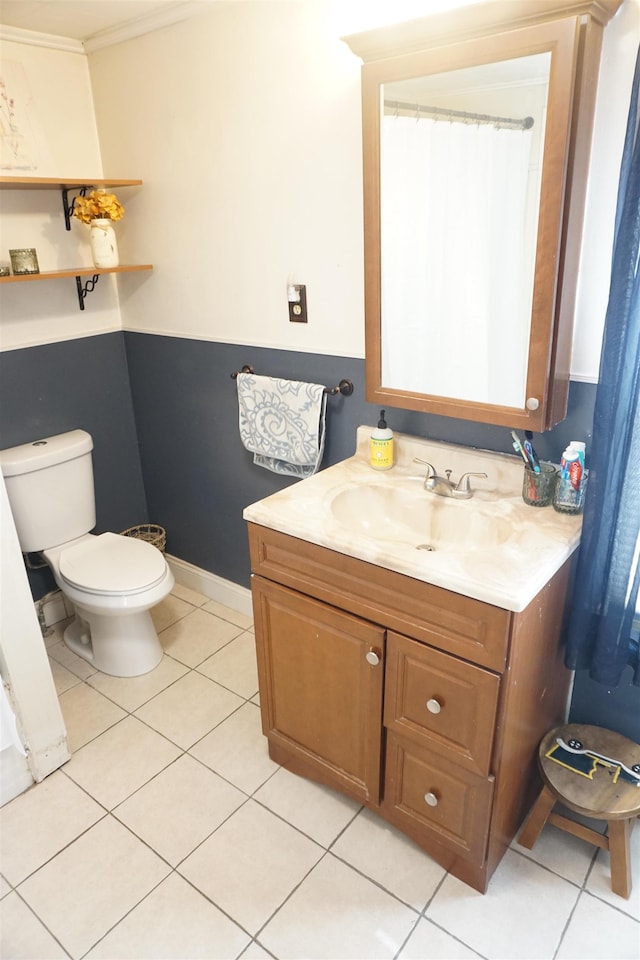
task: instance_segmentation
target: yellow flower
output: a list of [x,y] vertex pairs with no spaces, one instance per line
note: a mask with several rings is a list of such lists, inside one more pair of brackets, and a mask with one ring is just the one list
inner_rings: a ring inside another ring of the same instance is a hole
[[115,195],[102,189],[91,191],[86,197],[78,196],[75,201],[73,215],[83,223],[90,223],[93,219],[104,218],[116,221],[121,219],[124,215],[124,208]]

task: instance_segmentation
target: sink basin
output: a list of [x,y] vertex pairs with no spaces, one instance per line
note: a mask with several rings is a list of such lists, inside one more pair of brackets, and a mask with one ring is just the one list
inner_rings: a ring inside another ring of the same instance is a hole
[[352,533],[378,540],[404,542],[425,550],[443,550],[464,547],[465,551],[490,549],[506,542],[514,536],[515,529],[512,523],[485,503],[477,500],[456,500],[437,496],[424,491],[421,483],[413,485],[360,484],[340,490],[331,500],[331,511],[335,520]]

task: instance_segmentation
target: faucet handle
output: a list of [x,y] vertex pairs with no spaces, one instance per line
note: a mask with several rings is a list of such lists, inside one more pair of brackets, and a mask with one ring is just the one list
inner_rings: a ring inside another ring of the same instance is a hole
[[469,477],[487,478],[487,474],[483,472],[468,472],[461,475],[461,476],[455,489],[460,492],[469,493],[471,492],[469,481]]
[[425,479],[430,479],[428,478],[432,476],[436,477],[436,470],[434,466],[430,463],[419,458],[414,458],[413,462],[421,464],[426,466],[430,469]]

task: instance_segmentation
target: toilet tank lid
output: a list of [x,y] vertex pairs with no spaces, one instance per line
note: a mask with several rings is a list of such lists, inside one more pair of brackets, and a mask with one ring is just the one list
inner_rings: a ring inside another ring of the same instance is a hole
[[84,430],[79,429],[2,450],[0,450],[0,469],[5,477],[16,476],[37,471],[66,461],[75,459],[91,451],[93,447],[92,436]]

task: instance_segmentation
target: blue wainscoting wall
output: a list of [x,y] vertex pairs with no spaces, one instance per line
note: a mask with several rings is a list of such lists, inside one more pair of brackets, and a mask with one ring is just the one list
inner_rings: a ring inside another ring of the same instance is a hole
[[[123,337],[121,332],[77,339],[0,353],[0,449],[79,428],[87,430],[94,439],[93,455],[97,513],[97,532],[122,529],[147,520],[146,505]],[[46,570],[29,573],[32,590],[36,599],[55,587],[52,575]]]
[[[229,374],[249,362],[257,373],[335,385],[344,377],[354,381],[354,395],[329,397],[324,467],[347,457],[354,452],[356,427],[377,422],[378,410],[364,400],[364,360],[135,333],[118,332],[0,353],[0,448],[80,427],[93,434],[97,508],[97,531],[117,530],[149,520],[166,527],[168,553],[237,584],[248,586],[250,574],[247,536],[242,514],[244,506],[294,482],[253,466],[252,458],[239,441],[235,384]],[[571,718],[608,725],[640,741],[640,689],[627,685],[611,691],[589,681],[583,672],[576,676]],[[512,454],[508,429],[389,408],[386,416],[393,430]],[[572,381],[567,419],[535,441],[542,459],[558,460],[570,439],[590,440],[596,387]],[[29,576],[36,599],[54,587],[47,570]]]

